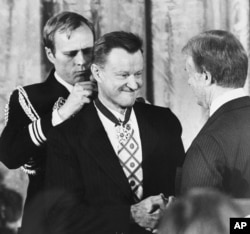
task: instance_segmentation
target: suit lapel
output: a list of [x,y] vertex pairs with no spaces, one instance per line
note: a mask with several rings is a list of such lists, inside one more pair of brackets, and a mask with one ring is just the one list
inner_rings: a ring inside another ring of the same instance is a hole
[[[156,133],[156,132],[153,128],[151,123],[152,119],[147,118],[147,116],[148,116],[140,103],[136,103],[134,106],[135,116],[136,114],[137,121],[139,128],[140,136],[141,140],[142,152],[143,162],[143,166],[144,168],[144,164],[149,163],[149,159],[151,159],[151,157],[148,157],[154,150],[156,146],[159,139],[159,137]],[[147,173],[144,170],[143,169],[143,174]]]
[[[93,103],[90,103],[87,108],[90,110],[82,112],[83,116],[82,118],[86,120],[86,124],[82,130],[84,133],[79,135],[84,136],[81,140],[83,146],[88,152],[95,160],[103,170],[118,186],[128,199],[132,201],[133,197],[132,191],[129,184],[126,176],[124,173],[119,161],[118,157],[113,149],[108,137],[102,124],[99,118],[96,110]],[[148,156],[154,151],[156,146],[159,139],[159,136],[158,136],[150,123],[150,120],[146,117],[145,112],[142,106],[135,104],[134,109],[137,120],[138,123],[141,141],[143,162],[142,164],[143,170],[143,175],[148,174],[146,169],[150,164],[150,160],[153,158]],[[87,135],[86,132],[92,133]]]
[[82,129],[83,132],[88,132],[92,134],[81,134],[85,136],[82,142],[85,147],[89,153],[95,160],[103,170],[118,186],[128,198],[132,199],[132,192],[127,179],[120,164],[119,160],[111,144],[103,126],[99,118],[96,110],[93,103],[88,105],[89,111],[83,113],[84,117],[82,118],[87,118],[86,120],[88,124],[87,129]]

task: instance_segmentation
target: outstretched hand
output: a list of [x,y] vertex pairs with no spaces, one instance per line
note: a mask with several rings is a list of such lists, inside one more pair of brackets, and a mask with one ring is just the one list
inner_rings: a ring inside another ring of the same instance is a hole
[[131,219],[140,226],[143,227],[148,230],[154,230],[158,223],[160,218],[161,218],[162,214],[165,209],[166,205],[164,197],[161,193],[160,195],[155,196],[151,196],[134,205],[131,206]]

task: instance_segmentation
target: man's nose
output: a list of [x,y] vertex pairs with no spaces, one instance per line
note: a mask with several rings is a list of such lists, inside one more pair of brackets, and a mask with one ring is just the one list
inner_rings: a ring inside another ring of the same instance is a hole
[[138,79],[134,76],[136,75],[131,74],[128,78],[127,86],[132,89],[134,90],[138,89],[141,83],[141,79]]
[[86,59],[84,54],[81,50],[79,51],[78,52],[75,58],[76,64],[77,65],[81,66],[85,64],[86,63]]

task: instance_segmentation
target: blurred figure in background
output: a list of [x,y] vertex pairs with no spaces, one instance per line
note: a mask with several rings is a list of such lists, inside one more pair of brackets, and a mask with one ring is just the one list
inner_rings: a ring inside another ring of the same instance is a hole
[[200,34],[190,39],[183,49],[183,52],[187,55],[186,60],[186,68],[188,75],[188,82],[194,93],[197,98],[198,104],[205,108],[209,109],[210,116],[208,120],[192,143],[186,155],[183,167],[181,189],[184,192],[194,187],[213,187],[235,198],[245,198],[250,197],[250,127],[250,98],[245,92],[243,88],[247,77],[248,67],[248,58],[246,52],[238,39],[230,32],[219,30],[212,30]]
[[12,189],[6,187],[5,185],[1,184],[0,187],[0,233],[3,234],[12,234],[17,233],[17,230],[19,226],[19,222],[21,217],[22,211],[23,200],[21,195],[16,191]]
[[[44,28],[44,44],[47,57],[54,66],[54,68],[44,82],[23,87],[18,87],[12,94],[8,106],[6,118],[6,125],[2,133],[0,140],[0,161],[4,163],[9,169],[15,169],[21,167],[29,174],[29,182],[26,201],[24,211],[23,224],[24,226],[26,209],[32,201],[43,191],[44,185],[45,164],[47,155],[46,150],[48,131],[76,114],[85,104],[90,102],[95,89],[95,84],[90,81],[90,65],[92,61],[92,52],[95,36],[92,24],[85,18],[77,13],[69,12],[62,12],[48,20]],[[30,218],[27,223],[33,223]]]
[[158,234],[225,234],[230,234],[230,217],[243,217],[243,213],[240,208],[230,198],[223,194],[217,191],[206,188],[207,189],[192,189],[184,196],[172,203],[166,211],[161,220],[158,231]]

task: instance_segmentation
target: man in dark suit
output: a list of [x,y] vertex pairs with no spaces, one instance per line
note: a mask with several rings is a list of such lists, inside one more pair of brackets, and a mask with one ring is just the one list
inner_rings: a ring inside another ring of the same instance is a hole
[[13,169],[21,167],[29,174],[29,182],[23,220],[25,220],[26,209],[30,203],[44,189],[44,177],[45,163],[47,155],[46,151],[47,135],[50,129],[69,118],[81,109],[86,103],[90,102],[90,97],[93,93],[94,85],[89,79],[90,71],[90,63],[92,60],[92,53],[94,42],[94,32],[92,24],[81,15],[71,12],[63,12],[48,20],[44,28],[44,45],[48,59],[53,63],[54,68],[44,82],[23,87],[19,87],[12,92],[6,113],[6,125],[2,133],[0,140],[0,159],[8,168]]
[[187,54],[186,67],[189,77],[188,82],[195,94],[198,100],[198,104],[209,109],[210,117],[193,142],[188,150],[183,167],[181,191],[185,191],[195,187],[214,187],[236,198],[250,197],[250,102],[250,98],[245,93],[243,89],[246,80],[248,68],[248,60],[247,55],[243,47],[237,38],[229,32],[218,30],[213,30],[202,33],[191,39],[182,50]]
[[143,82],[142,78],[143,68],[142,41],[139,37],[131,33],[117,31],[106,34],[98,40],[94,47],[94,62],[91,67],[92,73],[98,87],[98,97],[93,102],[85,106],[75,117],[50,131],[48,139],[49,156],[47,160],[46,175],[46,187],[48,191],[47,201],[49,226],[52,233],[107,233],[112,234],[125,233],[129,234],[151,233],[156,227],[166,204],[166,196],[175,195],[175,180],[177,167],[181,166],[184,158],[184,151],[181,139],[181,126],[175,115],[167,108],[158,107],[135,101]]

